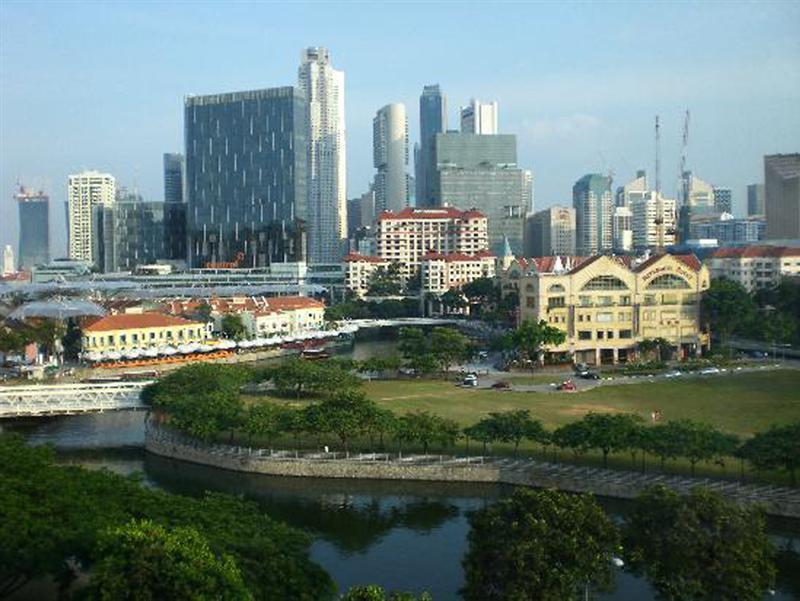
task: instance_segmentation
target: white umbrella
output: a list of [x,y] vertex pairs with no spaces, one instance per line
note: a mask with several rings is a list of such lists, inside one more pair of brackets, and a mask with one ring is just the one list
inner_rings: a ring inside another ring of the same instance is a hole
[[123,357],[127,359],[135,359],[139,358],[140,354],[140,352],[136,349],[132,349],[123,353]]
[[213,351],[215,349],[211,346],[206,344],[203,344],[199,346],[198,351],[201,352],[205,353]]
[[122,357],[121,353],[115,351],[111,351],[106,354],[106,355],[109,360],[120,360]]
[[235,341],[231,340],[222,340],[218,346],[221,349],[230,349],[234,348],[238,345]]
[[168,345],[161,348],[160,351],[163,354],[169,356],[175,355],[178,352],[176,348],[170,345]]
[[151,358],[156,358],[159,354],[157,349],[155,348],[150,348],[142,352],[144,357]]
[[254,341],[250,340],[243,340],[238,343],[239,348],[243,348],[247,349],[248,348],[252,348],[254,345]]
[[188,354],[192,352],[193,352],[191,345],[186,344],[182,344],[177,347],[177,352],[183,354]]
[[102,353],[94,352],[89,352],[84,355],[84,359],[89,361],[91,362],[95,362],[101,360],[102,357]]

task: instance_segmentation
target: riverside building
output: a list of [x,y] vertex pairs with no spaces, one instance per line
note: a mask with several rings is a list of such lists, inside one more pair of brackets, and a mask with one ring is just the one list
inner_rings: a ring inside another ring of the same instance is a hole
[[710,280],[709,270],[693,255],[664,255],[655,256],[638,264],[627,257],[594,256],[587,259],[564,257],[547,257],[525,261],[525,268],[519,276],[520,320],[543,321],[565,332],[565,343],[545,349],[547,358],[567,359],[594,365],[631,361],[636,356],[638,343],[645,339],[663,337],[672,344],[681,358],[695,357],[708,342],[708,338],[700,327],[700,299]]
[[210,337],[210,324],[159,313],[148,312],[142,313],[109,315],[95,320],[83,327],[83,340],[82,349],[85,353],[96,352],[117,352],[136,349],[141,350],[170,345],[174,346],[194,342],[203,342]]
[[778,284],[783,277],[789,276],[800,277],[800,248],[795,248],[780,246],[753,245],[751,246],[720,248],[711,255],[707,261],[712,278],[726,278],[737,282],[750,292],[760,289],[769,289]]

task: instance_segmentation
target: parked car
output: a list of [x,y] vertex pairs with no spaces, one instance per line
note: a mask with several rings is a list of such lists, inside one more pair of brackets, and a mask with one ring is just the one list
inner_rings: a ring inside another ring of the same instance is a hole
[[589,367],[588,364],[584,363],[576,363],[574,367],[575,373],[579,374],[583,372],[588,371]]
[[590,380],[599,380],[601,379],[599,375],[597,373],[586,370],[584,370],[578,374],[580,378]]
[[556,386],[557,390],[562,391],[576,391],[577,389],[575,383],[571,380],[567,380]]
[[757,359],[765,359],[769,357],[768,353],[766,352],[756,350],[755,351],[751,351],[747,354],[752,358]]
[[483,360],[487,360],[489,355],[488,351],[484,350],[480,350],[477,354],[478,359]]
[[703,369],[698,372],[702,375],[708,375],[719,374],[721,370],[717,367],[708,367]]
[[673,370],[664,374],[665,379],[666,378],[671,378],[680,377],[684,374],[681,371],[677,370]]
[[509,382],[500,380],[495,382],[491,385],[491,388],[501,390],[507,390],[511,388],[511,386]]
[[478,379],[476,374],[470,373],[463,377],[462,384],[463,386],[478,387]]

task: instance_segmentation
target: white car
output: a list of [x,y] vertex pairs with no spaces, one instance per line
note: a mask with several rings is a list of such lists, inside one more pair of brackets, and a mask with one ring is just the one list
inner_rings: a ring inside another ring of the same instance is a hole
[[708,367],[703,369],[698,372],[702,375],[711,375],[718,374],[720,373],[720,369],[716,367]]
[[672,371],[665,373],[664,376],[666,378],[671,378],[680,377],[684,374],[681,371],[677,370],[672,370]]

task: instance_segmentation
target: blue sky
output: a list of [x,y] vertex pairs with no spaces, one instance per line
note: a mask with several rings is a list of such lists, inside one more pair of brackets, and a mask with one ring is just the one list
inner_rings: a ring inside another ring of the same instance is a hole
[[439,82],[448,96],[451,128],[456,126],[456,108],[473,97],[499,101],[501,132],[518,134],[520,164],[534,171],[536,209],[571,201],[571,186],[583,173],[615,171],[615,183],[624,183],[640,166],[654,171],[653,117],[662,115],[662,180],[665,191],[672,194],[677,177],[682,114],[687,108],[692,112],[688,163],[697,175],[717,185],[733,187],[735,204],[743,207],[746,184],[763,180],[763,154],[800,150],[800,2],[539,3],[459,2],[356,3],[176,2],[0,2],[0,244],[15,242],[17,226],[13,194],[16,180],[44,188],[52,195],[51,224],[56,253],[63,249],[63,206],[67,174],[88,167],[112,172],[124,186],[137,186],[147,199],[162,199],[161,154],[182,147],[182,96],[294,84],[301,48],[311,45],[329,46],[336,67],[345,71],[348,139],[348,197],[363,193],[372,175],[371,130],[373,113],[389,101],[407,104],[412,142],[418,137],[418,97],[424,84]]

